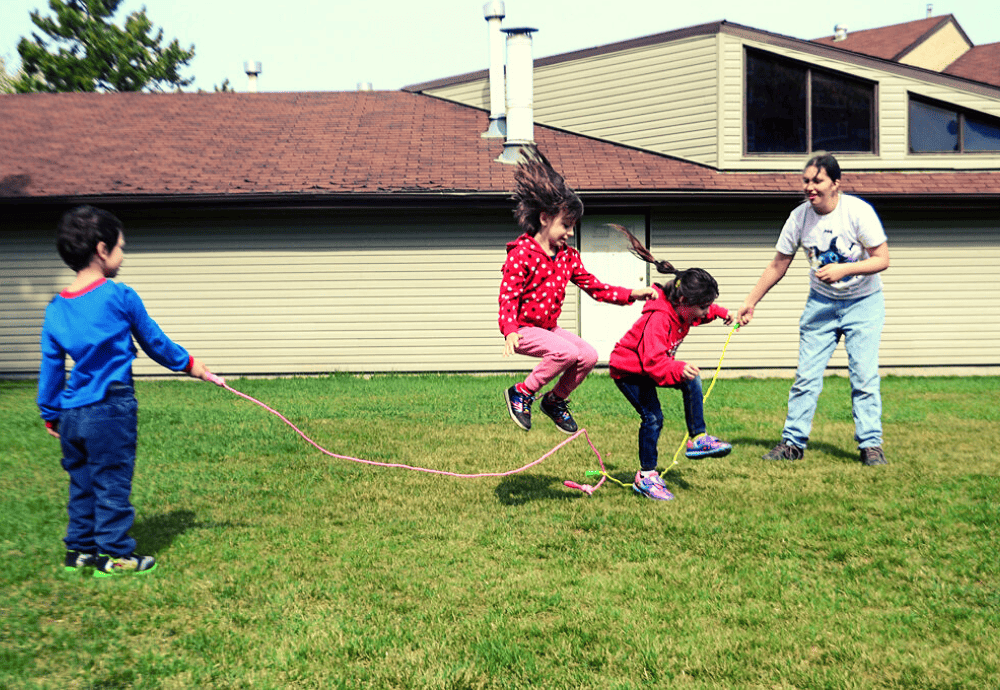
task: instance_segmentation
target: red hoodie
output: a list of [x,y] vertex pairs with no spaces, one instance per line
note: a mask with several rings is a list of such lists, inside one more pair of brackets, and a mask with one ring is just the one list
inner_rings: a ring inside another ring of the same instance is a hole
[[658,297],[645,303],[641,316],[628,332],[618,342],[610,355],[609,372],[612,377],[617,379],[636,374],[647,376],[659,386],[676,385],[682,381],[685,362],[673,359],[677,350],[691,327],[701,325],[729,315],[728,310],[716,304],[712,304],[706,316],[691,324],[683,323],[674,307],[666,298],[660,286],[655,285]]
[[578,250],[568,247],[561,248],[550,258],[532,236],[524,234],[507,245],[508,256],[503,266],[499,298],[499,328],[504,337],[524,326],[534,326],[550,330],[556,327],[563,303],[568,282],[572,282],[598,301],[624,305],[632,303],[631,288],[616,287],[603,283],[585,269]]

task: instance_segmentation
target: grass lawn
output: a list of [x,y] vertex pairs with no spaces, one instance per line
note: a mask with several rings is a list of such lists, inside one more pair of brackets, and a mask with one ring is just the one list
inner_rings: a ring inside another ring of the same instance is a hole
[[[503,478],[461,479],[369,466],[324,456],[271,414],[221,388],[191,380],[139,381],[140,441],[133,496],[138,515],[132,535],[161,565],[149,576],[106,580],[61,574],[67,483],[56,440],[47,437],[37,416],[32,382],[0,382],[0,584],[0,688],[758,688],[767,690],[834,688],[988,689],[1000,687],[1000,478],[998,472],[1000,378],[886,378],[883,382],[887,467],[865,469],[857,461],[846,379],[827,378],[806,458],[791,464],[759,459],[780,438],[788,380],[721,380],[705,407],[710,432],[735,445],[728,458],[681,462],[665,474],[677,501],[655,503],[609,481],[591,497],[563,486],[563,480],[594,483],[597,459],[582,436],[528,471]],[[537,459],[566,438],[536,409],[535,429],[526,435],[507,418],[501,395],[511,376],[336,376],[319,378],[235,379],[229,384],[277,409],[334,454],[466,473],[503,472]],[[592,375],[573,399],[573,413],[601,453],[611,475],[629,484],[636,469],[637,416],[606,375]],[[660,446],[664,468],[684,434],[679,392],[661,392],[667,420]]]

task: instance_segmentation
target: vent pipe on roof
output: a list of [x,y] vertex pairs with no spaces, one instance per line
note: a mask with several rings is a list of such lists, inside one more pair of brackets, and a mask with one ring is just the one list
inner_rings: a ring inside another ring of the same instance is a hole
[[254,62],[244,61],[244,71],[248,77],[248,91],[252,93],[257,92],[257,77],[262,71],[262,66],[260,61]]
[[844,24],[837,24],[834,28],[835,32],[834,37],[834,41],[837,42],[842,41],[846,39],[848,34],[848,26]]
[[502,154],[497,160],[502,163],[517,164],[521,147],[534,143],[532,32],[537,30],[532,28],[502,29],[506,33],[507,61],[507,78],[506,111],[507,135]]
[[504,76],[504,38],[501,28],[501,22],[505,15],[505,8],[503,0],[492,0],[483,6],[485,18],[489,26],[489,50],[490,54],[489,73],[490,107],[490,116],[488,130],[481,135],[485,138],[503,138],[506,134],[505,95]]
[[926,6],[926,18],[930,18],[932,16],[933,8],[933,4],[929,3]]
[[361,92],[364,91],[374,91],[372,82],[357,82],[357,91]]

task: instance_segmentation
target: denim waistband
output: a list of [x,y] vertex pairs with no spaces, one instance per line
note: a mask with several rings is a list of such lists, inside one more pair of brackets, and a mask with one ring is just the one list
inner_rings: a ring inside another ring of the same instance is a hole
[[111,382],[108,386],[107,391],[107,395],[126,393],[134,393],[134,388],[131,383]]

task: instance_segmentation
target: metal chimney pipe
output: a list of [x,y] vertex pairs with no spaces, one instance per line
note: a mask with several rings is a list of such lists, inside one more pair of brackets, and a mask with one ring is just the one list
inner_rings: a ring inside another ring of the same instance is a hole
[[507,35],[506,41],[507,51],[507,82],[506,105],[507,136],[502,154],[498,159],[502,163],[517,164],[521,146],[534,143],[533,80],[532,33],[538,30],[531,28],[502,29]]
[[834,42],[839,42],[847,39],[848,32],[848,26],[844,24],[837,24],[834,28],[835,32],[834,37]]
[[503,0],[492,0],[483,6],[485,18],[489,26],[489,51],[490,55],[489,72],[490,106],[490,116],[488,129],[481,136],[485,138],[503,138],[506,134],[505,91],[504,80],[504,39],[501,28],[501,22],[505,15],[505,8]]
[[932,16],[933,8],[933,4],[929,3],[926,6],[926,18],[930,18]]
[[248,77],[248,90],[251,94],[257,92],[257,77],[262,71],[262,67],[261,62],[257,61],[256,62],[244,61],[244,71]]

